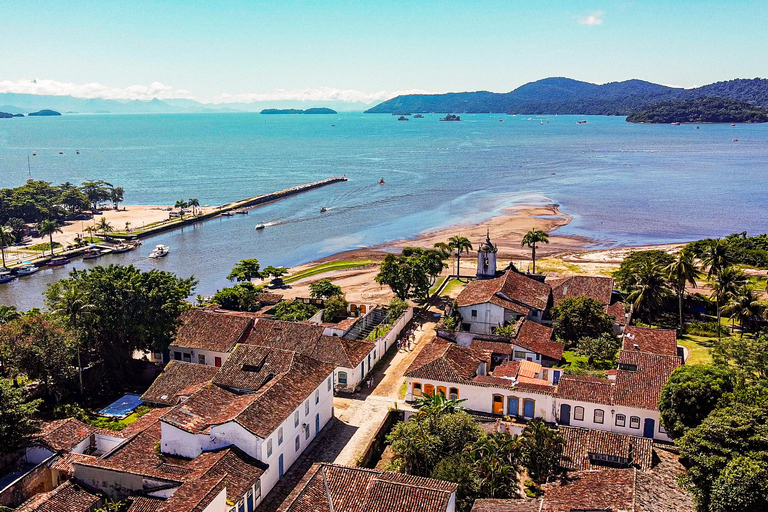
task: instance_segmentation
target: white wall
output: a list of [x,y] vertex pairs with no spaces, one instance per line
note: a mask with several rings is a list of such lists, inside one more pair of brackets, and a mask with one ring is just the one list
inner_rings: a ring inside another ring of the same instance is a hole
[[227,504],[226,493],[226,487],[224,487],[205,509],[201,512],[225,512],[231,509]]
[[[494,304],[487,303],[458,307],[460,316],[461,314],[463,324],[470,324],[469,331],[482,334],[492,334],[494,328],[505,324],[505,309]],[[472,317],[472,311],[476,311],[476,316]]]
[[226,361],[231,353],[227,352],[223,352],[204,350],[193,349],[171,345],[169,348],[169,356],[170,360],[176,360],[175,353],[178,352],[182,354],[180,361],[185,361],[184,354],[190,355],[190,362],[195,363],[199,363],[199,355],[203,355],[205,358],[205,364],[209,366],[215,366],[215,358],[220,356],[222,366]]
[[[643,436],[644,432],[645,419],[650,417],[654,422],[654,439],[661,441],[671,441],[668,435],[659,429],[660,424],[659,411],[619,406],[613,406],[572,400],[556,399],[556,413],[558,422],[562,423],[560,416],[560,404],[567,404],[571,406],[570,419],[570,426],[581,427],[637,436]],[[594,422],[594,412],[597,408],[604,412],[604,420],[602,424]],[[575,410],[576,406],[584,408],[584,420],[575,420]],[[640,418],[639,428],[630,428],[630,419],[634,416]],[[616,425],[616,416],[622,414],[626,417],[623,427]]]

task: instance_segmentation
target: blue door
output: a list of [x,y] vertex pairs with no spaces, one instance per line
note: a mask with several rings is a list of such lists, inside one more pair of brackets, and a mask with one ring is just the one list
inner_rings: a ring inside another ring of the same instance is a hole
[[527,418],[533,418],[534,416],[534,401],[532,400],[524,400],[524,417]]
[[560,411],[560,415],[559,424],[566,426],[570,425],[571,406],[567,404],[561,404]]
[[558,384],[559,381],[561,376],[561,371],[559,370],[553,370],[553,383],[554,385]]
[[316,435],[319,433],[320,429],[320,421],[319,414],[316,414],[315,423],[315,431]]
[[280,454],[279,459],[279,478],[282,478],[284,474],[284,465],[283,454]]
[[647,438],[654,438],[655,422],[652,418],[646,418],[644,422],[644,429],[643,436]]
[[506,413],[510,416],[517,416],[519,415],[519,411],[518,406],[519,408],[518,398],[514,397],[509,397],[508,400],[508,413]]

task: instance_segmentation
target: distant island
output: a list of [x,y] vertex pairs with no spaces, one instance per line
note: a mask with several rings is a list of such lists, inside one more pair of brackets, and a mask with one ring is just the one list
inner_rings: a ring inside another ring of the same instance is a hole
[[728,98],[768,109],[768,79],[739,79],[715,83],[691,89],[675,88],[639,80],[608,83],[601,85],[565,78],[547,78],[526,84],[508,93],[495,93],[486,91],[437,94],[418,94],[398,96],[368,109],[365,113],[385,113],[389,114],[402,112],[423,113],[498,113],[536,115],[548,114],[599,115],[613,115],[626,116],[661,101],[676,101],[707,97]]
[[337,111],[327,108],[312,108],[304,110],[298,109],[275,109],[271,108],[261,110],[260,114],[337,114]]
[[685,123],[763,123],[768,121],[765,109],[743,102],[725,98],[703,97],[689,100],[669,101],[660,102],[639,110],[629,115],[625,121],[633,123],[650,123],[654,124]]
[[4,112],[0,112],[0,119],[10,118],[14,117],[12,114]]
[[44,109],[37,112],[32,112],[27,115],[31,117],[34,116],[61,116],[61,113],[56,111],[47,109]]

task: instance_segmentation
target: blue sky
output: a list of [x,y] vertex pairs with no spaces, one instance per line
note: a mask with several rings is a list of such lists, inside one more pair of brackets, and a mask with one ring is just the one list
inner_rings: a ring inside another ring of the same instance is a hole
[[0,4],[0,92],[69,93],[80,96],[140,98],[157,97],[191,97],[205,101],[269,99],[318,96],[373,101],[403,91],[438,92],[472,90],[508,91],[527,82],[550,76],[564,76],[599,83],[634,78],[687,87],[739,77],[768,76],[768,1],[545,1],[541,0],[411,1],[245,1],[241,0],[104,2],[98,1],[6,0]]

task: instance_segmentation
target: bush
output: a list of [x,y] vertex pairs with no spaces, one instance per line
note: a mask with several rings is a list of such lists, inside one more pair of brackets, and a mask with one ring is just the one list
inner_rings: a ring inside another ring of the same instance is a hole
[[388,306],[389,310],[389,316],[391,321],[394,322],[407,310],[409,306],[407,302],[395,296],[390,302]]
[[[716,321],[693,321],[685,325],[685,334],[707,337],[718,337],[718,325]],[[727,336],[730,334],[727,327],[720,325],[719,328],[721,336]]]
[[297,301],[290,302],[286,301],[278,303],[275,309],[275,319],[279,320],[288,321],[299,322],[307,320],[313,316],[318,310],[315,306]]
[[323,316],[323,321],[328,322],[333,322],[337,319],[346,317],[347,311],[348,303],[343,295],[335,295],[326,300]]
[[558,306],[552,308],[551,315],[554,321],[553,326],[555,336],[568,342],[573,343],[585,337],[597,338],[604,334],[611,333],[613,329],[613,318],[606,313],[602,304],[596,300],[588,297],[576,297],[563,299]]

